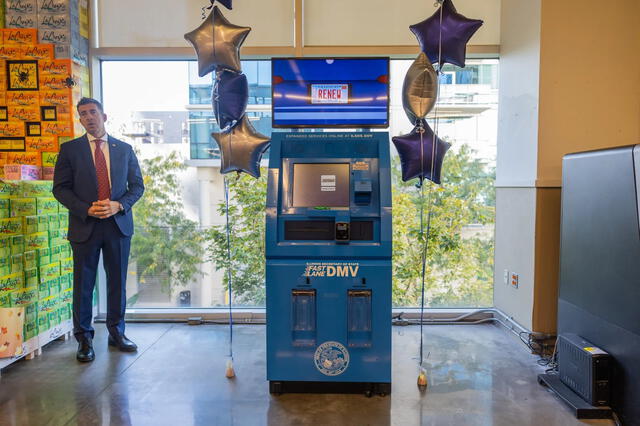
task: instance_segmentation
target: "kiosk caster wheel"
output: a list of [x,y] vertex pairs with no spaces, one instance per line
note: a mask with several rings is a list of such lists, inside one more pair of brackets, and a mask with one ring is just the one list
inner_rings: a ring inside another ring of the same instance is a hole
[[269,383],[269,393],[275,396],[279,396],[283,394],[283,387],[282,382],[278,382],[274,381]]
[[381,397],[385,397],[391,394],[391,388],[390,384],[380,383],[375,385],[374,389],[376,394],[380,396]]
[[373,395],[372,391],[370,390],[366,390],[364,393],[364,394],[367,398],[371,398]]

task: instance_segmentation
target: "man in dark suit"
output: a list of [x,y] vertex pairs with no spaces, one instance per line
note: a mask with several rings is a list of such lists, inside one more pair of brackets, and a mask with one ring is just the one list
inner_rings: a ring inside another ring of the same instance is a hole
[[107,281],[107,314],[106,323],[109,334],[108,343],[122,351],[132,352],[137,350],[137,346],[125,336],[126,280],[131,237],[133,233],[133,218],[131,208],[144,192],[143,180],[137,159],[130,145],[107,135],[104,124],[107,117],[100,102],[89,98],[82,98],[77,105],[79,119],[87,133],[81,137],[62,144],[54,172],[53,196],[69,210],[69,221],[68,238],[72,247],[74,262],[74,278],[73,311],[74,334],[79,343],[77,359],[82,362],[94,361],[95,356],[92,343],[94,332],[92,325],[92,298],[100,252],[102,252]]

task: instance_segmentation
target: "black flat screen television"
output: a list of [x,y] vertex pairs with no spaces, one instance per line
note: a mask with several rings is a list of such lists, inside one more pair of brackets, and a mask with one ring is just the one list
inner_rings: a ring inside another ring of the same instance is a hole
[[350,128],[389,127],[389,58],[272,58],[272,125],[276,128],[312,127],[319,128]]

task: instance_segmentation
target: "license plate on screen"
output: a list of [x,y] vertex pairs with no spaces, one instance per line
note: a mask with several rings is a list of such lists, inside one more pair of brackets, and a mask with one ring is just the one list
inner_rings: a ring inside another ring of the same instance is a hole
[[349,84],[311,84],[311,104],[345,104],[349,102]]

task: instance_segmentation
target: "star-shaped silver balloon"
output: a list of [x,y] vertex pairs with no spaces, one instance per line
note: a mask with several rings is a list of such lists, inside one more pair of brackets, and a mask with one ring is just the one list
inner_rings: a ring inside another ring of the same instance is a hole
[[234,171],[241,172],[245,172],[256,178],[260,177],[260,163],[263,153],[270,147],[270,138],[267,137],[256,131],[245,114],[239,124],[229,132],[223,133],[212,133],[211,135],[215,140],[220,150],[221,156],[221,166],[220,173],[225,174]]
[[250,27],[244,27],[231,24],[222,14],[219,8],[215,6],[209,15],[198,28],[184,35],[184,38],[192,44],[196,52],[198,60],[199,76],[202,77],[219,67],[237,72],[241,71],[240,55],[239,54],[240,48],[251,29]]

